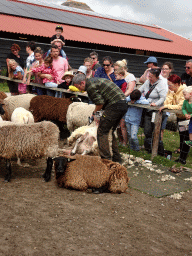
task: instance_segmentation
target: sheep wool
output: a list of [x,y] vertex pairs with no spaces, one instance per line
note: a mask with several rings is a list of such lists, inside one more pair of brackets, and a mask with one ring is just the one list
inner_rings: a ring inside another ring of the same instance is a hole
[[34,123],[34,118],[31,112],[21,107],[17,108],[13,111],[13,112],[11,116],[11,121],[15,123],[26,124],[30,124]]
[[[72,132],[77,128],[82,126],[86,126],[88,123],[88,117],[90,117],[95,109],[95,105],[81,102],[74,102],[69,106],[66,117],[67,121],[67,127],[70,132]],[[96,125],[94,121],[92,125]]]
[[43,120],[47,120],[58,121],[65,123],[66,123],[66,116],[67,110],[72,101],[70,98],[57,98],[45,95],[40,95],[33,98],[30,103],[30,107],[29,109],[32,113],[34,117],[35,122],[39,122]]
[[122,193],[127,190],[129,178],[128,177],[126,168],[119,164],[106,159],[101,159],[99,156],[77,155],[70,158],[76,160],[67,163],[66,169],[63,175],[57,176],[57,171],[55,168],[56,174],[57,182],[60,187],[71,188],[84,191],[88,188],[98,188],[106,186],[110,192],[115,193]]
[[4,99],[8,97],[7,96],[5,92],[0,92],[0,99]]
[[9,96],[2,101],[1,99],[0,102],[1,103],[5,104],[4,105],[3,107],[5,111],[5,114],[3,116],[3,120],[11,121],[11,116],[13,112],[16,108],[21,107],[26,108],[24,109],[29,110],[30,103],[31,99],[35,97],[37,95],[29,94],[21,94],[23,95]]
[[54,124],[47,121],[31,124],[14,124],[7,126],[0,126],[0,158],[8,159],[15,158],[27,158],[31,159],[45,156],[50,157],[55,157],[58,152],[58,145],[59,131],[58,127]]

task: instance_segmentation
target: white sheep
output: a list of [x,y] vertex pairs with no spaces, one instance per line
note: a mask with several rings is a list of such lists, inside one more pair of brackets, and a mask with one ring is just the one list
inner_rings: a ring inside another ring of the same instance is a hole
[[57,126],[51,122],[47,121],[43,121],[43,122],[31,124],[13,124],[8,125],[0,126],[0,158],[6,159],[6,167],[7,173],[5,177],[6,182],[10,181],[11,177],[11,166],[10,161],[12,158],[29,159],[40,158],[46,156],[47,158],[47,167],[45,172],[43,176],[45,181],[49,181],[51,177],[51,173],[53,161],[52,158],[56,156],[58,152],[58,148],[59,130]]
[[19,107],[23,107],[24,109],[29,110],[30,104],[31,99],[37,95],[29,94],[21,94],[23,95],[9,96],[3,100],[0,100],[0,104],[1,102],[3,105],[3,109],[5,110],[5,114],[2,116],[3,120],[11,121],[11,116],[14,110]]
[[[67,127],[70,132],[72,132],[77,128],[82,126],[86,126],[88,123],[88,118],[93,115],[92,114],[95,109],[95,105],[81,102],[73,102],[69,107],[67,111],[66,117],[67,123]],[[90,125],[93,126],[95,125],[94,122]]]
[[34,123],[34,119],[33,114],[29,111],[27,110],[22,107],[17,107],[19,108],[16,108],[13,112],[11,116],[11,121],[15,123],[26,124],[30,124]]

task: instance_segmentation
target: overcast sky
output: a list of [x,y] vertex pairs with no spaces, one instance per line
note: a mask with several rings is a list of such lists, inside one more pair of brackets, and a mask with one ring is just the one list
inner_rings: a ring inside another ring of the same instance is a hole
[[[192,0],[103,0],[75,0],[78,2],[83,2],[90,6],[91,9],[97,13],[110,15],[121,18],[134,21],[139,22],[158,25],[175,33],[183,36],[187,38],[192,40]],[[56,0],[32,0],[35,1],[42,1],[45,3],[50,3],[59,5],[66,1]]]

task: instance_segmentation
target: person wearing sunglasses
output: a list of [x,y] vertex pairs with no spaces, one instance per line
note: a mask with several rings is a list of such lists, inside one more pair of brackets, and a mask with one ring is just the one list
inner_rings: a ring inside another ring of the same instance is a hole
[[192,84],[192,59],[191,59],[187,61],[186,60],[185,71],[186,72],[181,75],[181,81],[182,83],[188,85],[186,86],[191,86]]
[[92,68],[93,71],[96,71],[98,68],[99,67],[101,66],[98,60],[98,54],[94,51],[90,53],[90,57],[92,60],[93,61]]
[[104,78],[109,80],[113,82],[115,82],[116,81],[115,76],[113,65],[113,62],[111,57],[110,56],[106,56],[103,58],[102,67],[99,67],[96,71],[94,77],[99,78]]

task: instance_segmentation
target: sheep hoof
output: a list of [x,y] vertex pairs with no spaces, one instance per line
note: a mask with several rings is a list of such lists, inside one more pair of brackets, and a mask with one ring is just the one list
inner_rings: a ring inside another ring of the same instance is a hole
[[70,154],[72,156],[74,156],[75,154],[72,150]]
[[50,175],[46,173],[45,173],[41,176],[43,177],[45,182],[49,182],[51,178],[51,175]]

